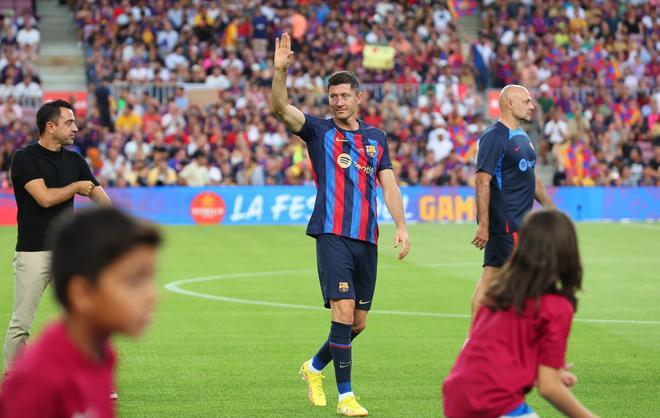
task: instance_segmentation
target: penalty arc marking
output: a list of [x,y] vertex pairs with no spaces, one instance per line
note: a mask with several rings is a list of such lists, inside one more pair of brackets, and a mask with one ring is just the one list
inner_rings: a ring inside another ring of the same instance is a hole
[[[328,310],[320,306],[303,305],[254,300],[230,297],[209,294],[188,290],[181,286],[196,283],[239,278],[251,278],[277,276],[287,275],[299,273],[310,273],[314,271],[310,269],[300,269],[296,270],[284,270],[253,272],[232,273],[179,280],[170,282],[165,285],[165,289],[174,293],[210,300],[223,302],[291,309],[322,311]],[[395,310],[370,310],[370,313],[381,315],[388,315],[468,319],[472,316],[465,314],[434,312],[400,311]],[[660,325],[660,320],[642,320],[608,319],[574,318],[575,322],[589,323],[616,324]],[[447,263],[447,266],[457,264]]]

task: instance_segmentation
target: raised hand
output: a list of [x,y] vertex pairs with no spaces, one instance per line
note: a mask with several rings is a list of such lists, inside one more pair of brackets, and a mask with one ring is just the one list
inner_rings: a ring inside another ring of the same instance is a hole
[[276,70],[281,71],[287,70],[290,64],[292,59],[293,53],[291,49],[291,41],[290,37],[288,33],[284,32],[280,39],[276,38],[275,43],[274,65]]

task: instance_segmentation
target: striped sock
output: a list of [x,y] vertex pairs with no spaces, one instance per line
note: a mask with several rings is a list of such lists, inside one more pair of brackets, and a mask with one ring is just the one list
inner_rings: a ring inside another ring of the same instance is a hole
[[351,342],[351,325],[339,323],[333,321],[331,327],[329,342],[329,346],[333,361],[338,390],[340,395],[352,391],[351,386],[351,351],[352,347]]
[[[321,372],[332,359],[332,356],[329,345],[329,340],[326,340],[317,353],[310,361],[309,370],[313,372]],[[351,331],[351,342],[360,334],[359,332]]]

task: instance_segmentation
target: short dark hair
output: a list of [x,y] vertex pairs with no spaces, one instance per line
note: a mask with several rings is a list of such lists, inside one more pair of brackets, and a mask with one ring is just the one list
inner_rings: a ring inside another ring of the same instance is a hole
[[495,310],[515,307],[518,313],[522,315],[527,299],[532,298],[538,301],[543,294],[558,294],[567,298],[576,310],[577,306],[576,292],[581,289],[582,277],[582,270],[575,227],[567,215],[556,210],[540,210],[527,215],[519,231],[519,245],[512,257],[486,291],[486,305]]
[[61,114],[61,107],[67,108],[74,111],[74,107],[68,102],[63,100],[58,99],[58,100],[51,101],[44,104],[38,109],[36,116],[36,122],[40,136],[45,132],[47,122],[52,122],[56,123],[58,119]]
[[328,80],[327,86],[328,90],[331,86],[334,86],[344,84],[349,84],[352,89],[357,93],[359,92],[359,81],[356,75],[351,72],[347,71],[340,71],[334,73]]
[[51,265],[55,295],[59,303],[67,310],[70,306],[67,294],[68,285],[73,277],[80,276],[95,285],[102,271],[135,248],[141,245],[156,247],[160,246],[162,239],[161,234],[155,226],[132,217],[113,207],[100,207],[83,210],[75,214],[65,214],[56,220],[48,234],[49,247],[52,251],[52,260]]

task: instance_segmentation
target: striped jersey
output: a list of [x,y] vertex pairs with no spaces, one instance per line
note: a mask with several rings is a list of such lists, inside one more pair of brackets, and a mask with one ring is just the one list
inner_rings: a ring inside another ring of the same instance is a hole
[[386,169],[392,169],[385,133],[359,120],[359,130],[349,131],[337,127],[332,119],[323,119],[305,114],[305,123],[298,134],[307,144],[317,189],[317,194],[314,209],[307,230],[307,234],[314,237],[327,233],[377,244],[378,235],[377,216],[377,172]]

